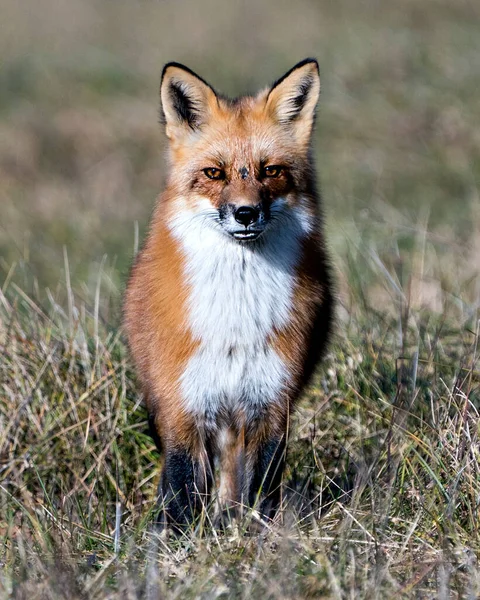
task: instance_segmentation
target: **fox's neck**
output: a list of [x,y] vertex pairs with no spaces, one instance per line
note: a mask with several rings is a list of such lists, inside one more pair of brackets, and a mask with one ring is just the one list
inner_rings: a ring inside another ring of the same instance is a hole
[[[195,337],[204,341],[222,338],[224,344],[238,344],[245,340],[261,342],[275,329],[280,330],[287,324],[291,314],[294,290],[301,258],[303,241],[309,234],[312,224],[306,212],[298,210],[287,210],[271,223],[258,241],[242,243],[232,238],[206,217],[193,213],[183,206],[169,224],[171,232],[181,247],[184,258],[183,270],[190,289],[189,306],[190,326]],[[219,328],[223,328],[224,334],[219,336]]]

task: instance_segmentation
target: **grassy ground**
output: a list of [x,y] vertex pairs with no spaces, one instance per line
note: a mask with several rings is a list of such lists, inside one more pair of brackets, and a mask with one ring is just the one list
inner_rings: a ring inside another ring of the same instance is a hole
[[[480,288],[480,102],[480,12],[474,3],[441,0],[378,2],[217,3],[165,2],[14,1],[6,0],[2,7],[0,90],[0,597],[49,598],[476,598],[480,595],[480,477],[478,423],[480,370],[477,350]],[[160,539],[150,528],[161,459],[148,435],[141,399],[119,328],[119,309],[126,273],[163,180],[162,138],[156,125],[158,75],[166,60],[184,61],[223,91],[232,94],[263,85],[309,54],[320,58],[323,90],[315,143],[326,211],[328,241],[334,255],[338,285],[338,319],[330,354],[294,417],[285,483],[284,505],[278,524],[252,534],[253,513],[221,534],[206,519],[180,541]]]
[[[173,598],[222,597],[314,598],[367,597],[476,598],[480,592],[478,504],[480,495],[480,469],[478,449],[478,382],[476,312],[445,294],[442,313],[416,306],[413,277],[403,286],[393,273],[385,270],[377,278],[391,289],[396,312],[369,305],[361,286],[350,289],[349,316],[338,327],[337,338],[324,367],[295,416],[285,481],[285,496],[281,522],[258,534],[248,534],[248,519],[222,534],[212,530],[207,519],[178,542],[157,539],[150,526],[160,461],[146,430],[145,415],[118,331],[101,323],[97,304],[78,303],[72,291],[65,311],[51,298],[48,310],[15,286],[1,294],[2,325],[0,470],[1,533],[6,540],[1,549],[0,587],[20,598],[153,598],[163,594]],[[429,246],[422,235],[413,257],[429,264]]]

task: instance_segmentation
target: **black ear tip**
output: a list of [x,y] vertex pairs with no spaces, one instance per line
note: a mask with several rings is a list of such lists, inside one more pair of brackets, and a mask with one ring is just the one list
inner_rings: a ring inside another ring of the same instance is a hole
[[319,77],[319,68],[318,61],[314,58],[306,58],[296,64],[289,70],[280,78],[272,84],[271,89],[272,90],[280,84],[285,80],[297,70],[309,64],[313,64],[316,68],[317,74]]
[[161,80],[162,82],[164,78],[168,69],[173,68],[177,68],[191,73],[191,71],[189,68],[182,64],[177,62],[172,61],[167,63],[166,63],[163,68],[161,76]]
[[206,81],[196,73],[188,67],[180,63],[172,61],[165,64],[162,71],[160,88],[162,87],[165,76],[168,70],[171,68],[177,69],[185,73],[194,78],[203,84],[208,88],[216,95],[214,88]]
[[319,71],[319,65],[317,59],[313,57],[309,57],[304,59],[295,65],[292,70],[295,70],[309,64],[315,65],[317,71]]

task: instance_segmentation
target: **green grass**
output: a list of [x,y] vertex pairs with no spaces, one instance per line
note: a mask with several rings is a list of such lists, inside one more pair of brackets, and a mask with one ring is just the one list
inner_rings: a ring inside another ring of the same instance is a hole
[[[475,598],[480,596],[479,455],[480,366],[478,362],[480,245],[480,141],[478,91],[480,80],[480,13],[474,2],[439,0],[279,2],[220,3],[215,0],[131,4],[128,0],[5,1],[2,10],[0,85],[0,598],[56,599],[185,598],[429,598]],[[231,95],[263,86],[309,54],[319,58],[323,92],[314,142],[325,207],[327,240],[335,263],[338,296],[336,330],[329,354],[294,415],[284,483],[284,503],[277,522],[259,531],[255,512],[221,532],[212,528],[207,515],[180,540],[157,537],[152,524],[161,459],[148,434],[145,410],[119,326],[123,286],[165,175],[164,141],[158,126],[158,81],[162,65],[169,60],[183,61],[219,89]]]

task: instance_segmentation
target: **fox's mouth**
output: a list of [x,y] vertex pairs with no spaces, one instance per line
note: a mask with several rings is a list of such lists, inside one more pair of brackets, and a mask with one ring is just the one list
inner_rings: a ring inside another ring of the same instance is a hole
[[242,241],[253,241],[259,238],[263,231],[264,230],[243,230],[231,232],[231,235],[236,239]]

